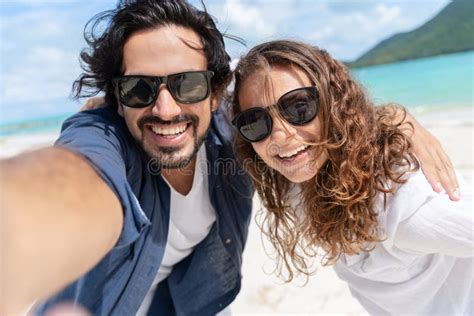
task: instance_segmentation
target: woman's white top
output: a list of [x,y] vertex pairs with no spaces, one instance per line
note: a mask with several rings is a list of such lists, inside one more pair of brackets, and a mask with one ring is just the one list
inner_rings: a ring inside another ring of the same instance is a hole
[[369,313],[376,315],[474,315],[474,238],[472,188],[463,183],[461,185],[461,201],[452,203],[447,195],[435,193],[420,170],[410,176],[408,182],[400,187],[394,195],[387,195],[387,209],[383,209],[383,195],[379,194],[374,207],[379,215],[379,226],[385,235],[385,240],[377,244],[372,251],[350,256],[344,254],[335,265],[335,270],[339,277],[347,282],[352,293]]

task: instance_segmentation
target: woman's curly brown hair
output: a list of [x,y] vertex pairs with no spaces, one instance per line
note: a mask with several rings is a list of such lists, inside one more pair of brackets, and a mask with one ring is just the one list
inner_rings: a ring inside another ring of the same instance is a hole
[[[320,94],[321,143],[317,144],[319,154],[324,151],[328,158],[315,177],[301,184],[299,207],[295,207],[289,204],[289,192],[292,185],[285,177],[268,167],[253,149],[252,145],[238,136],[235,141],[237,155],[252,178],[256,189],[266,210],[261,210],[258,217],[259,226],[272,243],[277,253],[276,272],[288,281],[292,280],[296,272],[309,276],[312,272],[310,261],[318,255],[320,249],[324,251],[323,265],[334,264],[342,254],[355,254],[361,251],[369,251],[375,242],[382,240],[373,206],[375,197],[379,193],[394,193],[395,185],[405,183],[404,175],[419,168],[418,162],[412,153],[410,139],[400,130],[405,117],[397,122],[394,109],[389,106],[380,108],[374,107],[361,87],[352,79],[345,66],[332,58],[326,51],[296,41],[272,41],[255,47],[245,56],[240,59],[235,71],[235,91],[231,109],[234,115],[239,113],[239,91],[244,81],[257,72],[264,72],[273,67],[295,67],[303,71],[318,89]],[[283,267],[288,274],[283,274]]]

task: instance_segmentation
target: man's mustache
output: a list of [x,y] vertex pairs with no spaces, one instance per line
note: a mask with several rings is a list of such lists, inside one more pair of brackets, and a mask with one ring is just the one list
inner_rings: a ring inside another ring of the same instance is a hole
[[157,124],[168,125],[182,123],[186,123],[190,122],[194,125],[196,125],[199,121],[199,120],[198,116],[194,115],[187,114],[185,115],[180,115],[175,117],[171,120],[164,120],[156,116],[146,116],[141,118],[138,122],[138,126],[142,129],[144,128],[144,125],[149,124]]

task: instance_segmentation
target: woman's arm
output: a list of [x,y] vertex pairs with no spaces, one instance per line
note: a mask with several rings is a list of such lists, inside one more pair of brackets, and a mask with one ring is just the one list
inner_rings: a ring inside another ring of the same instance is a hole
[[[447,195],[439,195],[428,197],[423,205],[407,218],[399,224],[394,240],[396,246],[401,249],[421,254],[439,253],[455,257],[474,257],[474,219],[472,195],[472,187],[463,182],[463,199],[455,203],[448,199]],[[409,194],[422,194],[413,189]]]

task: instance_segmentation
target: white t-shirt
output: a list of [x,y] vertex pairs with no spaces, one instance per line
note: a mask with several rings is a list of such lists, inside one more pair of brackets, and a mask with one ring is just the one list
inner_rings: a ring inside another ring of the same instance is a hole
[[213,224],[216,220],[216,215],[209,198],[207,170],[207,163],[205,146],[201,146],[198,153],[192,187],[190,192],[184,196],[177,192],[169,184],[171,193],[170,200],[170,219],[167,243],[163,259],[153,283],[136,315],[146,315],[153,298],[157,285],[169,276],[172,271],[173,266],[191,254],[195,246],[203,240],[208,234]]
[[339,277],[347,282],[352,293],[369,313],[377,315],[391,314],[396,315],[474,315],[474,230],[472,194],[472,188],[461,183],[461,202],[452,202],[446,194],[438,194],[433,191],[420,170],[409,178],[408,182],[401,186],[394,195],[387,195],[387,209],[383,210],[383,198],[381,193],[377,198],[375,208],[379,215],[379,225],[385,233],[386,239],[376,245],[372,251],[350,256],[344,254],[335,265],[335,270]]

